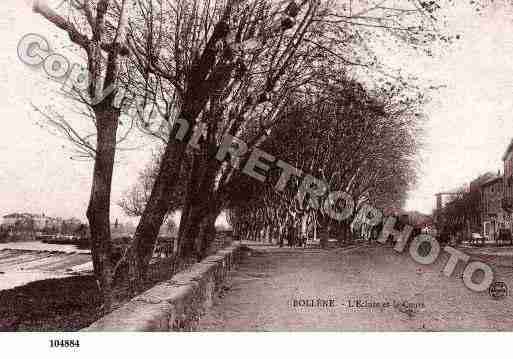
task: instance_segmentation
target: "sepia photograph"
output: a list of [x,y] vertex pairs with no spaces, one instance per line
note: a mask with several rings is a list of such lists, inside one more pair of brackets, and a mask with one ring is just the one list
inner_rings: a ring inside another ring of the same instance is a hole
[[513,1],[505,0],[2,0],[0,22],[0,113],[3,123],[0,133],[0,332],[26,336],[51,333],[45,347],[60,351],[80,349],[89,334],[127,332],[126,342],[137,332],[184,333],[252,333],[257,341],[261,332],[288,333],[296,341],[331,333],[350,341],[355,333],[439,333],[513,332],[513,117]]

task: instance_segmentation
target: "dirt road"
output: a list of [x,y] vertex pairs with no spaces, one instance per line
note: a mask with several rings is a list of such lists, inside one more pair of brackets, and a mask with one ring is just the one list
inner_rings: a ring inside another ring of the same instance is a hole
[[[397,254],[390,246],[363,246],[333,250],[307,249],[284,249],[265,247],[254,247],[251,255],[243,260],[239,268],[231,276],[222,295],[216,299],[214,306],[201,322],[201,331],[318,331],[322,330],[343,331],[366,331],[403,330],[426,331],[455,330],[513,330],[513,302],[510,296],[502,300],[492,299],[487,292],[475,293],[465,287],[461,277],[464,266],[460,265],[449,279],[441,272],[449,258],[444,253],[433,265],[421,265],[414,262],[407,253]],[[503,281],[512,289],[513,268],[500,263],[495,267],[496,279]]]

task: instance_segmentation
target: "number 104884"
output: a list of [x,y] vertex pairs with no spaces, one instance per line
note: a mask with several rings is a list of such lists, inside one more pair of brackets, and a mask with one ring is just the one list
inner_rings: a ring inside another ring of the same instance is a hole
[[50,347],[53,348],[76,348],[80,347],[80,345],[79,340],[71,340],[65,339],[67,340],[60,339],[56,339],[54,340],[50,340]]

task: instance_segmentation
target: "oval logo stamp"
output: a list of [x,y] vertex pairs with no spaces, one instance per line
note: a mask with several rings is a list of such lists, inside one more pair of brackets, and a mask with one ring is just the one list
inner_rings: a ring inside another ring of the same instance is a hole
[[499,299],[503,299],[508,296],[508,289],[507,284],[501,281],[497,281],[493,283],[492,283],[489,288],[489,295],[493,298],[498,300]]

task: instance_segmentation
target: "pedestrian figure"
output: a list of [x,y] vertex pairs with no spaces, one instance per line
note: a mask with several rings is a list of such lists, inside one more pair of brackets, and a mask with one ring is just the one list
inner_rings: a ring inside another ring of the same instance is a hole
[[288,235],[288,241],[289,247],[294,247],[295,245],[295,237],[293,228],[289,228]]

